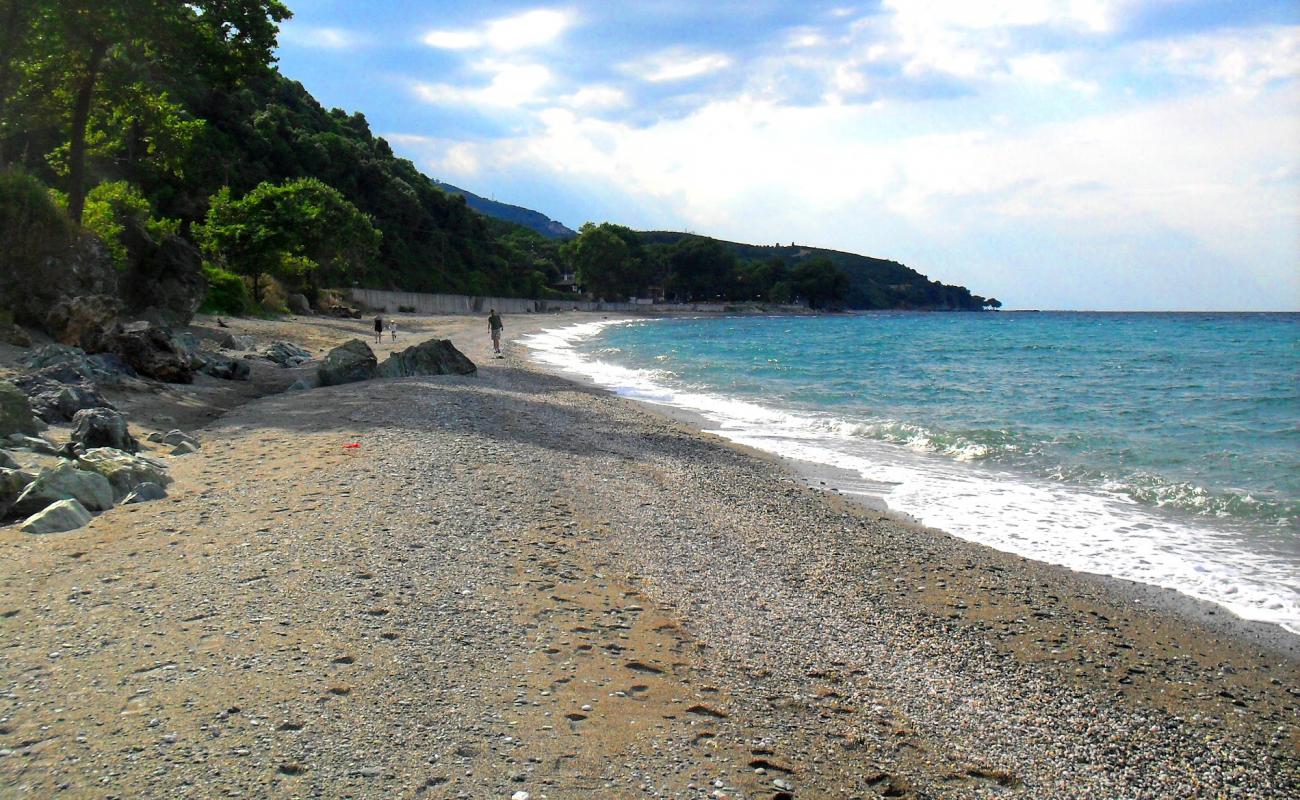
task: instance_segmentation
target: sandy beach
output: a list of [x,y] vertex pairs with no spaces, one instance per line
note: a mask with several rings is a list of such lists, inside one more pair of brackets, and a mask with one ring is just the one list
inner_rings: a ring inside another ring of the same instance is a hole
[[[480,367],[477,376],[392,379],[281,393],[303,370],[259,364],[247,385],[216,381],[111,396],[140,433],[177,426],[200,437],[201,451],[174,458],[168,499],[110,509],[81,530],[37,537],[0,527],[0,797],[508,797],[953,798],[1300,797],[1300,653],[1294,636],[1161,591],[1070,572],[957,540],[814,488],[817,477],[725,442],[673,417],[532,367],[519,335],[600,315],[507,316],[505,359],[492,359],[484,318],[403,316],[399,341],[375,346],[380,357],[427,337],[449,338]],[[299,343],[318,354],[354,336],[369,341],[365,319],[230,320],[232,332]]]

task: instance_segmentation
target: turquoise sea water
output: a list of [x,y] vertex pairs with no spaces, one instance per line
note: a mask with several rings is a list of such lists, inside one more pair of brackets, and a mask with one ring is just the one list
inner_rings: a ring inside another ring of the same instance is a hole
[[841,489],[882,499],[889,506],[961,537],[1068,567],[1153,583],[1222,604],[1246,618],[1272,621],[1300,633],[1300,314],[1138,314],[1070,313],[931,314],[902,312],[818,317],[730,317],[587,324],[530,339],[536,357],[636,398],[700,411],[725,437],[785,456],[845,469]]

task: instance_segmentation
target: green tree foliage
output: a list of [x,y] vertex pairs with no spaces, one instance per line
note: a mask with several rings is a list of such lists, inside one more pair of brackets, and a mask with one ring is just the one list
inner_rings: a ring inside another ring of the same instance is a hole
[[76,230],[45,187],[33,177],[19,172],[0,170],[0,270],[0,275],[11,275],[38,269],[46,258],[63,252],[73,240]]
[[729,299],[737,296],[734,290],[737,265],[735,253],[717,240],[704,237],[691,236],[682,239],[669,249],[666,259],[670,269],[670,289],[679,299],[690,301]]
[[[19,126],[7,124],[5,131],[36,138],[43,155],[55,155],[55,170],[64,176],[69,213],[76,222],[81,220],[87,188],[87,157],[98,139],[91,123],[98,108],[105,120],[131,118],[123,137],[129,141],[146,139],[144,151],[179,158],[196,130],[166,96],[167,84],[204,79],[215,85],[235,84],[269,66],[278,24],[290,14],[278,0],[111,0],[5,0],[0,14],[14,25],[6,35],[14,39],[14,46],[0,53],[0,110],[8,120],[17,102]],[[42,89],[51,101],[45,105],[30,102]],[[142,95],[151,101],[132,107],[127,102]],[[106,126],[98,130],[104,140],[114,135]],[[152,123],[156,130],[148,137],[143,130]],[[109,108],[96,104],[97,98],[108,100]]]
[[155,219],[150,205],[137,188],[124,181],[104,182],[93,188],[86,196],[82,225],[103,240],[117,268],[122,270],[127,267],[129,255],[122,235],[129,224],[134,223],[146,231],[156,240],[178,232],[179,221],[172,219]]
[[829,258],[822,256],[802,263],[793,269],[791,276],[791,285],[795,293],[805,299],[811,308],[822,309],[837,307],[847,294],[849,287],[849,277],[835,266]]
[[565,245],[565,253],[579,280],[592,295],[607,300],[621,300],[631,296],[643,296],[653,280],[653,262],[648,259],[638,234],[627,227],[606,222],[598,225],[588,222],[580,228],[579,236]]
[[306,178],[279,184],[263,183],[238,199],[226,187],[213,196],[207,220],[194,231],[206,255],[217,265],[250,278],[254,302],[262,302],[264,275],[293,280],[314,291],[326,283],[336,283],[349,274],[358,274],[376,256],[381,236],[371,225],[370,220],[333,188],[316,179]]

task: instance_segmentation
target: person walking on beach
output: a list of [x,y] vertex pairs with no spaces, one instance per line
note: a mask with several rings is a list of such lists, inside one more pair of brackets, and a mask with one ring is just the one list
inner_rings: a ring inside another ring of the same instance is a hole
[[498,358],[503,356],[500,347],[500,341],[503,328],[503,324],[500,316],[496,313],[495,309],[491,309],[488,320],[494,351]]
[[377,315],[374,320],[375,340],[377,344],[382,342],[382,338],[384,327],[384,322],[381,315]]

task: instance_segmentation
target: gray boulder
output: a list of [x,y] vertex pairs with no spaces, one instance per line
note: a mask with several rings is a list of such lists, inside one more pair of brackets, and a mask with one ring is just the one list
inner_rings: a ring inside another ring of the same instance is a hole
[[0,468],[17,469],[21,466],[8,451],[0,449]]
[[36,476],[34,472],[13,468],[0,467],[0,519],[7,518],[14,503]]
[[148,435],[147,440],[151,442],[174,446],[184,443],[192,444],[196,450],[201,446],[197,438],[178,429],[174,429],[164,433],[162,432],[155,432]]
[[251,368],[246,361],[215,353],[204,353],[204,363],[201,369],[203,373],[219,379],[248,381],[251,374]]
[[85,507],[75,499],[68,499],[53,503],[32,515],[20,525],[19,531],[29,534],[44,534],[62,532],[78,529],[89,523],[93,517]]
[[90,408],[113,408],[112,404],[104,398],[95,384],[84,377],[83,372],[93,372],[87,364],[81,371],[69,365],[54,365],[16,378],[15,383],[27,396],[34,414],[48,423],[57,423],[69,420],[80,410]]
[[112,486],[106,478],[96,473],[79,469],[71,462],[64,462],[55,468],[42,470],[15,501],[12,513],[23,516],[33,514],[60,500],[74,499],[90,510],[98,511],[112,507],[114,496]]
[[36,420],[27,397],[18,387],[7,381],[0,380],[0,436],[8,436],[14,434],[34,434],[39,432],[42,426]]
[[463,375],[476,373],[476,365],[451,344],[451,340],[429,340],[393,354],[377,369],[378,377],[406,377],[424,375],[459,374]]
[[123,499],[122,504],[124,505],[157,500],[166,498],[166,492],[160,485],[150,482],[144,482],[139,485]]
[[9,447],[15,449],[24,449],[39,453],[54,455],[60,455],[60,446],[40,436],[30,436],[19,433],[14,433],[5,438]]
[[264,357],[282,366],[296,366],[311,360],[312,356],[311,352],[289,342],[280,341],[272,344],[261,353]]
[[103,243],[95,236],[88,234],[73,234],[66,238],[48,237],[27,244],[41,252],[35,252],[14,242],[7,242],[0,250],[0,307],[13,312],[13,322],[45,330],[57,338],[62,331],[47,329],[49,311],[63,298],[93,295],[117,297],[118,273]]
[[136,452],[139,448],[138,442],[130,435],[126,419],[116,410],[105,408],[92,408],[78,411],[73,417],[73,430],[69,439],[87,449],[101,447],[107,447],[129,452]]
[[191,383],[193,379],[193,370],[188,352],[174,341],[167,329],[144,322],[136,322],[118,329],[106,339],[107,350],[118,355],[139,374],[166,382],[177,383]]
[[329,351],[318,371],[321,386],[329,386],[367,380],[375,376],[377,360],[369,345],[359,339],[353,339]]
[[122,377],[136,377],[134,370],[119,357],[110,353],[88,354],[79,347],[57,344],[50,344],[38,348],[21,359],[23,364],[41,375],[66,383],[82,380],[91,381],[103,385],[115,385],[121,383]]
[[62,298],[53,304],[46,315],[45,329],[62,344],[78,347],[86,351],[99,351],[105,349],[104,342],[117,326],[123,306],[116,296],[102,295],[79,295]]
[[79,457],[77,464],[80,469],[98,474],[108,480],[116,498],[124,498],[141,485],[146,483],[161,486],[169,484],[172,480],[163,464],[150,458],[125,452],[118,449],[103,447],[88,450]]
[[176,456],[187,455],[193,453],[198,452],[199,448],[198,446],[189,442],[181,442],[174,447],[170,454]]
[[311,310],[310,303],[306,297],[299,293],[292,293],[287,295],[286,300],[286,305],[290,312],[297,315],[311,315]]

